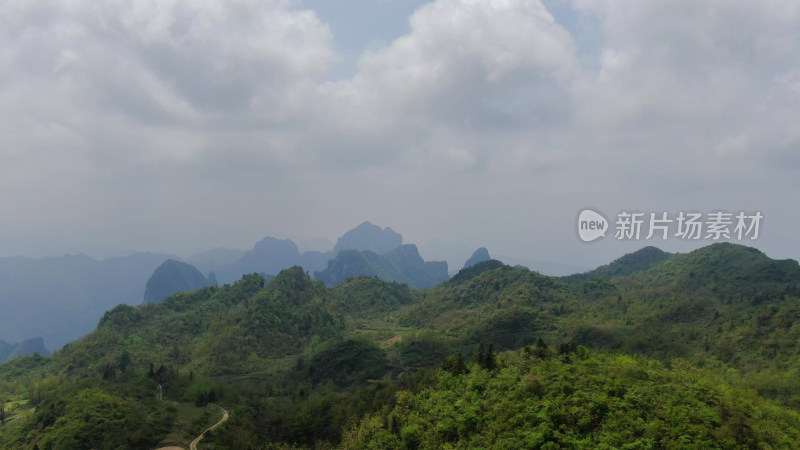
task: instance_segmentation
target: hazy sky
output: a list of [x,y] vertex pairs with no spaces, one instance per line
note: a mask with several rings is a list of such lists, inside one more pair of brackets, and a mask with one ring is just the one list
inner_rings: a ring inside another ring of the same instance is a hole
[[787,1],[699,0],[438,0],[431,2],[404,0],[107,0],[2,0],[0,14],[0,255],[38,256],[112,249],[185,253],[217,246],[247,248],[266,235],[302,240],[322,236],[332,240],[364,220],[395,229],[410,242],[444,241],[487,246],[492,252],[529,258],[593,265],[650,243],[675,252],[704,245],[709,241],[622,242],[609,238],[587,245],[577,240],[577,212],[589,205],[613,217],[620,211],[760,211],[764,216],[757,246],[775,258],[800,258],[800,3]]

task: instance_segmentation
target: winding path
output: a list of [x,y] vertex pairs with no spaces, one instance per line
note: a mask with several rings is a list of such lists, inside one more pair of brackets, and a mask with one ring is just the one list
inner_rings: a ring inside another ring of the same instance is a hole
[[191,442],[189,449],[192,450],[197,450],[198,443],[202,440],[206,433],[216,428],[221,425],[228,420],[229,416],[229,412],[220,406],[215,404],[212,406],[216,406],[221,411],[223,415],[220,421],[210,427],[204,431],[196,438]]

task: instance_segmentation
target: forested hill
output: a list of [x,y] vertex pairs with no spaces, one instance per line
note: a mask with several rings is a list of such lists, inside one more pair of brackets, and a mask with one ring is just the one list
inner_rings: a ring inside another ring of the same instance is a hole
[[347,449],[474,448],[792,448],[800,441],[800,416],[794,411],[776,407],[753,393],[732,387],[713,373],[678,364],[670,369],[653,360],[604,354],[593,354],[582,347],[573,352],[559,353],[545,346],[535,346],[497,356],[491,367],[475,363],[468,368],[451,365],[436,373],[430,382],[416,392],[400,392],[394,405],[362,419],[359,425],[345,434],[342,447]]
[[[647,249],[644,258],[628,257],[586,277],[555,278],[488,260],[465,269],[452,279],[423,291],[369,277],[353,277],[332,288],[310,278],[300,266],[285,270],[268,283],[260,275],[246,275],[237,283],[176,294],[155,305],[118,306],[105,314],[95,331],[46,358],[39,355],[17,358],[0,367],[0,398],[6,398],[6,416],[16,418],[0,426],[0,448],[59,448],[57,442],[79,442],[85,447],[141,448],[167,444],[187,447],[199,428],[215,420],[202,406],[213,401],[231,410],[231,419],[206,440],[220,448],[262,448],[265,443],[311,447],[318,446],[437,447],[447,442],[455,446],[481,445],[490,441],[538,445],[662,445],[715,442],[746,446],[762,440],[778,447],[797,438],[797,417],[785,407],[800,408],[800,389],[796,382],[800,365],[799,295],[800,271],[796,261],[774,261],[757,250],[732,244],[715,244],[684,255],[666,255]],[[443,407],[449,399],[462,398],[460,407]],[[645,413],[648,426],[636,421]]]
[[632,273],[629,281],[633,286],[656,288],[666,287],[677,291],[698,292],[713,292],[743,298],[769,290],[774,292],[781,287],[788,292],[800,284],[800,267],[796,260],[774,260],[755,248],[728,243],[719,243],[684,254],[673,256],[647,270]]
[[646,270],[670,258],[674,255],[665,252],[653,246],[647,246],[635,252],[627,254],[608,264],[599,267],[591,271],[585,273],[566,276],[562,278],[567,281],[578,281],[596,277],[610,278],[628,275],[638,272]]
[[328,290],[319,282],[312,280],[299,266],[283,271],[266,285],[263,277],[255,274],[245,276],[239,282],[221,287],[211,287],[172,296],[160,304],[150,304],[138,307],[121,305],[103,315],[96,331],[85,338],[70,344],[55,355],[55,360],[74,361],[74,355],[89,355],[85,364],[73,365],[74,371],[85,371],[86,376],[102,367],[115,367],[126,351],[132,366],[139,367],[168,363],[215,374],[258,370],[263,359],[283,357],[301,352],[313,339],[326,340],[340,336],[343,330],[342,319],[331,315]]

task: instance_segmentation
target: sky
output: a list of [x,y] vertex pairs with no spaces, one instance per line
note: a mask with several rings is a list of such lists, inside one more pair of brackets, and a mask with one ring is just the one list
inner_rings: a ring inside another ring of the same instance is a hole
[[800,2],[717,0],[433,0],[294,0],[64,0],[55,2],[3,0],[0,11],[0,256],[155,251],[186,255],[212,247],[249,248],[266,235],[303,241],[322,236],[332,241],[364,220],[402,232],[406,242],[485,246],[493,253],[592,267],[649,244],[670,251],[688,251],[712,240],[614,239],[612,230],[603,238],[587,244],[578,239],[577,216],[586,207],[602,212],[612,227],[619,212],[761,212],[759,239],[741,241],[777,258],[800,258]]

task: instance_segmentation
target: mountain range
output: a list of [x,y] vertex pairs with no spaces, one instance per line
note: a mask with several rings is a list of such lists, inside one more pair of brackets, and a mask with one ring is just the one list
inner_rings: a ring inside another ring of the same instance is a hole
[[[346,232],[339,238],[332,251],[323,252],[315,251],[300,252],[293,240],[268,237],[260,241],[249,251],[245,252],[226,264],[222,264],[218,261],[212,264],[210,260],[217,255],[229,258],[234,256],[234,252],[225,252],[220,249],[202,254],[200,258],[206,260],[205,267],[214,267],[214,282],[228,284],[235,282],[245,274],[258,273],[270,278],[281,271],[293,266],[300,266],[330,287],[354,276],[373,276],[384,280],[400,282],[416,288],[422,288],[434,285],[448,278],[447,262],[423,261],[415,245],[411,244],[402,245],[403,237],[389,228],[381,228],[369,222],[364,222],[355,228]],[[155,272],[148,284],[159,276],[165,292],[173,293],[187,290],[184,276],[173,269],[172,275]],[[167,295],[160,295],[157,300],[146,296],[145,302],[163,300]],[[193,266],[185,265],[181,268],[187,272],[195,270]],[[168,288],[165,283],[171,283]]]
[[448,278],[447,263],[443,261],[425,262],[420,255],[416,246],[412,244],[406,244],[395,248],[383,254],[378,254],[370,250],[349,249],[340,251],[334,259],[330,260],[324,270],[315,272],[314,278],[322,281],[328,286],[334,286],[353,276],[373,276],[386,281],[392,281],[405,284],[418,289],[432,286]]
[[402,236],[387,227],[383,229],[369,222],[365,221],[353,229],[346,232],[340,237],[331,251],[310,251],[300,252],[297,245],[292,240],[267,237],[257,243],[251,250],[238,253],[232,250],[218,249],[195,255],[187,261],[202,270],[214,271],[218,282],[223,283],[232,283],[248,273],[260,273],[274,276],[282,270],[297,265],[312,273],[326,269],[328,261],[334,259],[341,251],[354,249],[382,254],[390,251],[402,245]]
[[[218,248],[202,252],[185,259],[169,254],[139,253],[128,256],[97,260],[85,255],[67,255],[60,257],[37,259],[18,257],[0,259],[0,339],[17,342],[41,336],[47,348],[56,349],[92,330],[104,312],[119,304],[137,305],[143,302],[160,301],[174,293],[213,284],[230,284],[240,279],[244,274],[257,273],[270,277],[287,268],[297,265],[312,273],[326,270],[328,263],[344,249],[386,253],[402,246],[402,236],[388,228],[381,228],[369,222],[365,222],[341,235],[332,251],[299,251],[297,245],[289,239],[264,238],[247,251]],[[399,249],[391,259],[395,278],[414,286],[427,286],[446,278],[446,265],[442,276],[442,265],[421,262],[421,258]],[[342,277],[380,274],[370,271],[351,270],[337,273]]]
[[800,389],[795,381],[800,354],[800,267],[795,260],[773,260],[754,248],[720,242],[685,254],[670,254],[648,247],[576,277],[551,277],[489,259],[464,267],[455,277],[421,290],[404,283],[367,276],[350,277],[330,288],[298,266],[283,270],[270,280],[253,273],[233,283],[178,293],[158,303],[136,306],[119,305],[104,314],[95,331],[46,357],[39,354],[13,359],[0,366],[0,394],[11,400],[10,410],[21,418],[0,427],[0,448],[57,448],[58,442],[98,448],[136,448],[184,445],[217,418],[202,414],[210,401],[230,412],[231,419],[205,438],[216,448],[314,447],[367,448],[427,448],[489,446],[499,442],[508,448],[589,447],[791,448],[800,438]]

